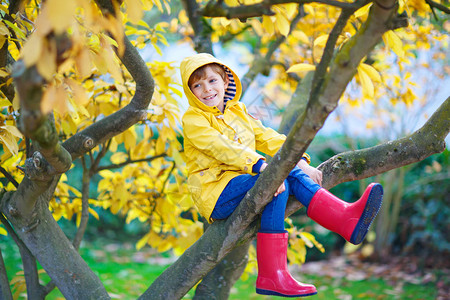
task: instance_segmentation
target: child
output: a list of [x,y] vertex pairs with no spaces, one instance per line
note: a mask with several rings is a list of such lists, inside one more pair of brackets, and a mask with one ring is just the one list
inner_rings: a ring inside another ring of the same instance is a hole
[[[180,67],[184,90],[190,105],[183,117],[184,149],[189,176],[188,184],[199,212],[210,222],[230,216],[248,191],[253,187],[259,175],[267,166],[264,157],[256,152],[257,151],[273,156],[281,147],[286,137],[269,128],[264,127],[261,122],[249,115],[244,104],[239,101],[241,94],[241,82],[234,72],[213,56],[203,53],[183,59]],[[318,292],[313,285],[300,283],[291,276],[287,268],[287,256],[288,234],[284,227],[284,220],[286,205],[289,195],[294,195],[307,209],[307,215],[321,225],[341,235],[348,241],[354,244],[361,243],[367,232],[381,205],[383,192],[381,184],[373,183],[369,185],[361,198],[356,203],[345,203],[321,187],[322,173],[309,165],[309,156],[305,154],[283,183],[277,190],[272,201],[266,206],[262,214],[261,227],[257,235],[257,249],[258,277],[256,283],[256,292],[260,294],[294,297],[314,295]]]

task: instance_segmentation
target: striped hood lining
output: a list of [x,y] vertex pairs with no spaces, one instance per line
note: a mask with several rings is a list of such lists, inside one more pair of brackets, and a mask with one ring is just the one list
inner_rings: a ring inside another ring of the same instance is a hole
[[233,74],[227,66],[223,65],[222,66],[224,69],[229,81],[227,89],[225,90],[224,103],[225,108],[227,103],[227,102],[235,97],[236,93],[236,85]]

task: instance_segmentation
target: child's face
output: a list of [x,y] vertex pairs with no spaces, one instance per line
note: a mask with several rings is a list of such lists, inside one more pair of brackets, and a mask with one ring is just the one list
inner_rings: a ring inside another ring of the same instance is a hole
[[228,82],[229,81],[225,82],[220,75],[211,68],[208,65],[205,69],[205,76],[193,82],[190,87],[193,93],[200,101],[208,106],[217,106],[223,113],[224,105],[224,97],[225,91],[228,86]]

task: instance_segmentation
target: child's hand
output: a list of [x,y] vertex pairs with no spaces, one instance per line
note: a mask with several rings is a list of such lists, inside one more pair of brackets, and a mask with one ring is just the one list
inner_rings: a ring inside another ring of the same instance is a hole
[[298,163],[297,166],[305,173],[315,182],[320,185],[322,185],[322,172],[319,170],[309,165],[305,160],[301,159]]
[[286,189],[284,182],[283,180],[283,182],[277,190],[274,195],[274,197],[275,197],[284,192]]
[[[274,195],[274,197],[275,197],[284,192],[286,189],[284,182],[283,182],[277,190]],[[267,163],[263,163],[260,169],[260,173],[261,172],[266,168],[268,164]]]

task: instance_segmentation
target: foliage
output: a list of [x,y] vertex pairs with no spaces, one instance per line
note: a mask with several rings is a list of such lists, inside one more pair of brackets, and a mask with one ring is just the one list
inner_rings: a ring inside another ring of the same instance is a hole
[[450,210],[448,204],[450,192],[448,184],[445,184],[449,177],[449,152],[447,149],[444,153],[434,158],[430,158],[422,162],[413,170],[407,174],[407,181],[412,183],[406,188],[404,202],[401,211],[400,225],[396,232],[397,233],[396,244],[404,245],[404,252],[424,254],[427,258],[439,257],[439,253],[450,253],[450,241],[447,233],[450,225]]

